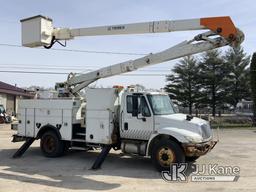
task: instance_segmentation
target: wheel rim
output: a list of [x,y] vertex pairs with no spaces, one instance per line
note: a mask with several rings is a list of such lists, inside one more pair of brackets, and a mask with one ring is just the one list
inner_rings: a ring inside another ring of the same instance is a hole
[[169,167],[175,160],[175,155],[173,151],[169,148],[168,147],[165,147],[161,148],[158,152],[157,158],[161,166],[165,167]]
[[48,136],[45,137],[43,145],[45,152],[50,153],[55,151],[56,147],[56,142],[54,138],[53,137],[48,135]]

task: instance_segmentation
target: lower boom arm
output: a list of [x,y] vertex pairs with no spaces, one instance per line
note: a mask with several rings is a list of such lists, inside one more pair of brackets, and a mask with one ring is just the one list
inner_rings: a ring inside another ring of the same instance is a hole
[[[75,94],[95,81],[99,79],[134,71],[138,69],[160,63],[168,61],[193,54],[194,54],[210,50],[228,45],[236,45],[242,42],[244,37],[242,32],[238,30],[238,34],[234,41],[231,42],[222,37],[208,38],[215,34],[210,31],[196,36],[193,40],[189,41],[185,41],[175,46],[158,53],[148,55],[144,57],[120,63],[99,69],[99,70],[94,71],[84,74],[78,75],[74,75],[69,78],[65,84],[67,89],[73,94]],[[199,42],[193,43],[196,41],[201,41]]]

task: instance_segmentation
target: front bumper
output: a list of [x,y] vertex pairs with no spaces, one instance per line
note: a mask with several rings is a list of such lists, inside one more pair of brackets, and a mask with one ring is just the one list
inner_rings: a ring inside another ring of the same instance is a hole
[[182,144],[183,150],[184,148],[185,156],[190,156],[188,157],[195,156],[200,156],[204,155],[210,151],[214,148],[218,141],[214,141],[212,140],[207,142],[195,144],[191,143],[186,144]]

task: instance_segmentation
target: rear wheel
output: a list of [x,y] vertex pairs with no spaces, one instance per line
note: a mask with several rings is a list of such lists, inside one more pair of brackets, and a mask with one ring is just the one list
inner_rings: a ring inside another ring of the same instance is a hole
[[181,147],[176,142],[169,140],[164,140],[157,142],[153,147],[151,157],[153,163],[155,167],[158,171],[170,170],[170,165],[174,163],[181,163],[185,162],[185,158],[184,153]]
[[65,146],[64,141],[60,140],[56,133],[53,131],[46,131],[41,138],[41,140],[40,144],[41,150],[44,155],[44,156],[49,157],[58,157],[64,154],[65,148]]

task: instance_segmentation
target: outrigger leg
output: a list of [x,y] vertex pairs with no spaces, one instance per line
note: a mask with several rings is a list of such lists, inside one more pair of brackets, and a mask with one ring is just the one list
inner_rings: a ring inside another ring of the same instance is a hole
[[101,166],[108,154],[112,147],[112,145],[108,145],[104,146],[102,150],[98,156],[97,157],[92,167],[90,168],[93,170],[95,170],[101,168]]
[[18,158],[22,156],[30,146],[35,140],[35,138],[29,138],[27,139],[26,139],[25,143],[19,148],[13,156],[13,158]]

